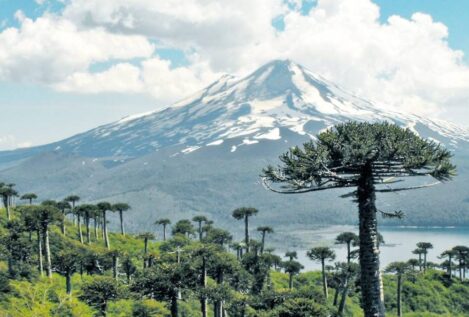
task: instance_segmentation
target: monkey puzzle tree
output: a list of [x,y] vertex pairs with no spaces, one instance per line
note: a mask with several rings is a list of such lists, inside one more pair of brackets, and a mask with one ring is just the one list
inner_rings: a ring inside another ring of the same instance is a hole
[[257,228],[257,232],[258,230],[261,234],[261,250],[260,248],[261,255],[264,251],[265,245],[265,238],[267,233],[270,234],[274,232],[273,228],[268,226],[261,226]]
[[103,231],[106,249],[110,249],[110,244],[108,235],[107,226],[106,212],[111,210],[112,208],[111,204],[108,202],[101,202],[97,204],[98,209],[101,211],[103,224]]
[[463,246],[455,246],[452,250],[457,253],[456,254],[456,258],[457,258],[459,263],[458,267],[459,271],[459,277],[462,282],[465,276],[466,264],[469,256],[469,247]]
[[249,217],[256,215],[259,211],[255,208],[249,207],[241,207],[243,208],[238,208],[233,211],[232,214],[233,217],[238,220],[244,220],[245,230],[245,237],[246,249],[248,253],[250,251],[249,230]]
[[163,241],[166,241],[166,230],[167,226],[171,224],[171,221],[169,219],[165,218],[160,218],[162,219],[158,219],[155,223],[155,225],[159,225],[163,226]]
[[[72,208],[71,212],[72,216],[74,217],[74,209],[76,205],[80,199],[81,198],[77,195],[70,195],[65,198],[64,199],[65,202],[69,202],[71,204]],[[73,217],[73,219],[75,225],[75,217],[74,219]]]
[[79,260],[75,251],[71,250],[63,250],[57,254],[54,258],[53,265],[54,271],[65,277],[66,281],[66,293],[71,295],[72,290],[72,286],[71,279],[72,275],[77,271]]
[[423,265],[422,256],[424,252],[424,250],[419,248],[417,248],[411,252],[414,253],[412,254],[418,255],[418,259],[419,271],[422,271]]
[[142,239],[144,242],[144,256],[143,265],[145,269],[147,266],[148,245],[148,241],[151,240],[155,239],[155,235],[154,234],[149,232],[146,232],[139,235],[138,234],[138,238]]
[[29,205],[32,205],[32,201],[38,198],[38,196],[34,193],[25,193],[27,194],[23,194],[20,198],[21,200],[25,200],[29,201]]
[[206,292],[207,282],[207,274],[209,262],[214,253],[221,250],[218,250],[214,247],[210,245],[202,245],[202,246],[193,251],[193,255],[198,261],[197,266],[200,267],[200,273],[199,288],[201,307],[201,311],[202,317],[207,317],[207,296]]
[[453,262],[453,258],[457,256],[457,252],[454,250],[447,250],[443,252],[442,252],[439,258],[443,258],[447,257],[448,258],[447,263],[447,272],[449,276],[450,280],[452,278],[453,266],[452,268]]
[[116,203],[111,206],[112,211],[120,213],[119,214],[120,224],[121,234],[124,235],[125,235],[125,230],[124,226],[123,213],[131,209],[130,205],[129,205],[126,203]]
[[13,187],[16,185],[12,184],[8,184],[0,183],[0,195],[2,199],[4,207],[5,207],[8,221],[9,220],[11,220],[11,216],[10,209],[12,202],[12,198],[18,195],[18,193]]
[[412,269],[412,271],[415,271],[415,268],[420,264],[419,260],[415,259],[409,259],[407,262]]
[[194,231],[194,227],[190,221],[191,220],[183,219],[181,220],[179,220],[174,226],[172,230],[172,234],[175,235],[179,234],[182,235],[189,237],[194,234],[195,230]]
[[172,264],[157,265],[149,269],[143,274],[138,275],[130,287],[131,291],[136,292],[154,299],[168,301],[170,305],[171,315],[173,317],[179,317],[179,311],[178,298],[182,290],[187,289],[193,289],[197,284],[197,271],[188,263],[174,263]]
[[65,201],[62,201],[57,203],[57,208],[61,210],[62,214],[61,229],[62,234],[66,235],[65,234],[66,229],[65,225],[65,221],[66,211],[71,209],[71,207],[70,203]]
[[324,295],[326,299],[328,298],[328,294],[327,277],[325,270],[325,262],[327,261],[331,261],[335,259],[335,254],[333,250],[327,247],[316,247],[306,252],[308,257],[312,260],[315,261],[319,261],[321,262],[322,274],[322,279],[323,289]]
[[125,255],[123,260],[122,263],[122,268],[123,270],[126,275],[127,280],[127,284],[130,284],[131,279],[133,275],[137,272],[137,269],[133,262],[131,257],[127,254],[128,255]]
[[206,222],[209,220],[204,216],[198,215],[200,216],[194,216],[192,219],[192,221],[197,223],[198,225],[198,229],[199,241],[202,241],[202,236],[203,232],[202,227],[202,223]]
[[427,257],[428,251],[429,249],[433,249],[433,245],[431,243],[427,242],[421,242],[417,243],[417,248],[421,250],[422,250],[423,256],[424,256],[423,263],[423,271],[426,272],[427,266]]
[[356,243],[358,242],[358,237],[355,233],[351,232],[343,232],[336,237],[335,244],[346,244],[347,248],[347,264],[350,264],[352,256],[351,246]]
[[289,275],[289,289],[291,290],[293,287],[293,279],[294,275],[296,275],[300,273],[301,269],[305,268],[299,262],[292,260],[288,260],[290,261],[283,262],[281,265],[286,273]]
[[[278,167],[269,166],[263,170],[262,177],[264,186],[272,191],[287,194],[297,194],[339,188],[357,188],[352,194],[357,198],[359,213],[359,238],[360,242],[359,253],[361,272],[362,296],[365,316],[385,316],[379,269],[379,253],[377,239],[377,213],[381,212],[384,216],[402,217],[402,212],[386,213],[378,210],[375,205],[376,193],[396,192],[432,186],[436,183],[407,187],[397,187],[391,184],[399,183],[404,177],[432,177],[440,181],[449,180],[455,173],[455,167],[450,161],[452,154],[440,145],[420,138],[409,129],[404,129],[389,123],[367,123],[349,122],[335,127],[319,134],[316,140],[312,140],[304,144],[303,148],[294,147],[280,157],[282,165]],[[279,188],[274,185],[275,183],[284,184]],[[387,185],[384,189],[379,185]]]
[[90,305],[96,307],[99,311],[102,316],[106,316],[107,307],[109,302],[110,301],[119,299],[122,292],[117,282],[113,279],[109,277],[96,277],[91,282],[85,283],[82,287],[82,292],[79,298],[84,301]]
[[232,241],[232,236],[229,232],[229,231],[217,228],[211,228],[207,233],[206,237],[202,240],[205,241],[203,242],[216,244],[221,246],[224,247],[226,243],[228,243]]
[[292,259],[297,259],[298,255],[297,257],[297,252],[295,251],[288,251],[285,253],[285,257],[289,258],[290,261],[294,260]]
[[[35,219],[39,234],[38,235],[38,239],[42,239],[42,244],[44,247],[44,254],[46,262],[46,269],[47,275],[50,279],[52,276],[52,272],[51,253],[49,241],[49,227],[51,224],[60,223],[62,218],[62,215],[59,209],[51,205],[47,205],[31,206],[21,206],[19,209],[20,213],[26,215]],[[41,265],[41,259],[42,255],[39,254],[40,267]],[[41,247],[41,244],[38,245]]]
[[[90,204],[83,204],[75,208],[75,211],[77,215],[83,219],[85,223],[87,244],[91,244],[91,238],[90,223],[91,219],[94,215],[94,214],[97,210],[97,206]],[[81,231],[81,226],[80,221],[78,221],[79,225],[79,231]],[[80,236],[82,241],[82,238],[83,240],[82,234]]]
[[389,273],[395,273],[395,274],[397,278],[397,311],[398,317],[402,317],[402,281],[404,274],[409,273],[407,272],[411,271],[410,265],[406,262],[394,262],[390,264],[389,264],[386,269],[385,271]]

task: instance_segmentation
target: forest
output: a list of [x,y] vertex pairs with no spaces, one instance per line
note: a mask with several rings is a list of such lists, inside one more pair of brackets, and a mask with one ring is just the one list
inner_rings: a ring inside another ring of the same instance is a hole
[[[240,316],[283,316],[469,316],[469,281],[465,275],[469,265],[469,246],[457,245],[441,254],[439,263],[428,262],[427,257],[434,246],[425,240],[416,244],[413,258],[405,262],[395,262],[382,269],[379,265],[379,249],[385,238],[378,232],[377,215],[399,219],[405,216],[401,211],[387,211],[376,209],[374,193],[421,189],[427,186],[389,187],[408,177],[430,177],[439,181],[449,181],[455,174],[455,166],[451,164],[451,154],[439,145],[419,138],[410,131],[388,124],[348,123],[319,134],[318,140],[306,143],[303,148],[295,147],[280,157],[280,166],[268,166],[261,172],[265,189],[284,194],[301,194],[337,188],[351,188],[358,206],[359,234],[344,232],[336,236],[335,243],[348,249],[346,258],[337,258],[333,248],[325,246],[312,247],[307,253],[308,259],[321,264],[321,271],[304,272],[295,249],[281,255],[269,246],[269,239],[276,231],[269,223],[250,228],[251,219],[262,212],[253,207],[240,207],[231,211],[232,221],[244,223],[243,240],[233,240],[234,233],[222,228],[202,214],[186,219],[155,218],[153,232],[127,233],[125,229],[126,218],[132,217],[132,206],[122,202],[86,202],[73,193],[59,201],[43,199],[34,193],[19,193],[13,183],[0,183],[0,195],[4,206],[0,214],[0,316],[212,316],[217,317]],[[111,232],[107,225],[111,213],[119,218],[119,231]]]

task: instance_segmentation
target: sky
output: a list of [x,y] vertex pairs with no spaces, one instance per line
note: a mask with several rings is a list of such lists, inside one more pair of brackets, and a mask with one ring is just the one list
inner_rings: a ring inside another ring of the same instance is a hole
[[288,58],[327,78],[348,90],[386,107],[452,121],[469,128],[469,0],[255,0],[31,0],[0,0],[0,150],[32,146],[52,142],[132,114],[162,108],[199,90],[226,73],[244,75],[272,59]]

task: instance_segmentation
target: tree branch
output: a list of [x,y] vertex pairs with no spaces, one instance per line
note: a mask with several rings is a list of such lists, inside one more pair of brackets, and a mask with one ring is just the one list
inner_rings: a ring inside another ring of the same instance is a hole
[[417,186],[400,188],[393,188],[381,189],[377,189],[374,191],[381,193],[397,192],[409,190],[420,189],[431,187],[432,187],[441,183],[440,182],[436,182],[434,183]]
[[354,187],[357,185],[355,184],[340,184],[332,185],[321,187],[315,187],[303,188],[288,190],[279,190],[274,188],[270,185],[265,177],[263,178],[262,179],[262,183],[265,189],[269,190],[276,193],[285,194],[300,194],[309,192],[320,191],[330,189],[345,188],[350,187]]

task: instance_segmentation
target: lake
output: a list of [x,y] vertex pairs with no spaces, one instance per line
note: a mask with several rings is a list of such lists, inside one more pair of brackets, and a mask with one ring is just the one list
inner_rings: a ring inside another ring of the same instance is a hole
[[[437,258],[442,252],[457,245],[462,245],[469,246],[469,227],[428,227],[382,226],[379,231],[384,236],[385,244],[380,247],[380,259],[382,268],[395,261],[406,261],[411,258],[419,258],[411,252],[415,249],[418,242],[429,242],[433,244],[434,248],[430,250],[427,256],[428,261],[439,263],[443,261]],[[303,243],[300,248],[291,247],[288,249],[297,251],[299,260],[304,266],[306,270],[316,270],[320,268],[320,264],[312,261],[305,256],[309,246],[317,246],[319,245],[332,247],[336,254],[336,261],[346,261],[346,246],[334,245],[335,238],[339,233],[349,231],[354,232],[358,234],[358,227],[350,226],[330,226],[312,230],[303,229],[292,234],[299,239],[300,235],[306,244],[305,237],[311,237],[312,241],[307,248]],[[283,256],[286,250],[282,250],[278,249],[276,253]]]

